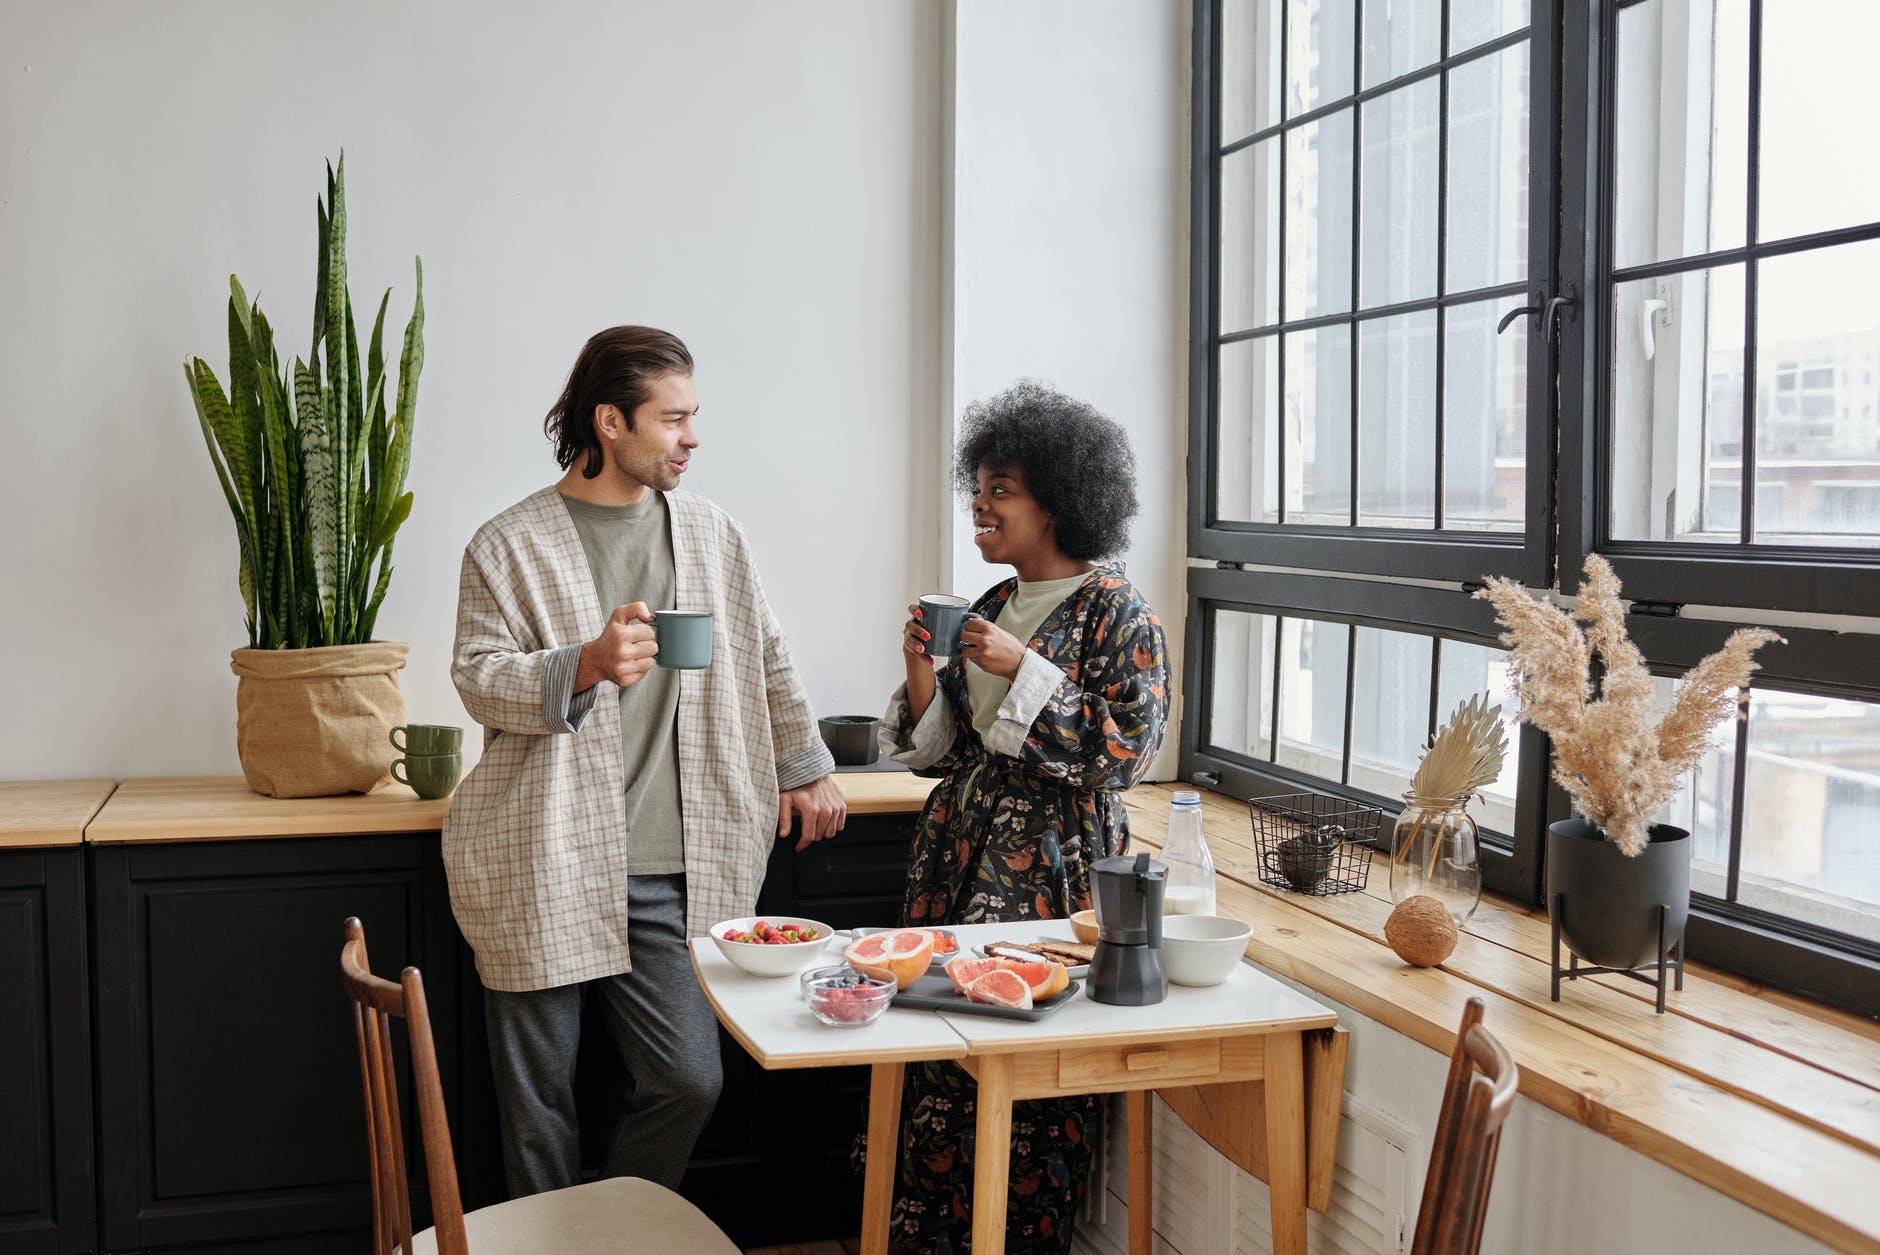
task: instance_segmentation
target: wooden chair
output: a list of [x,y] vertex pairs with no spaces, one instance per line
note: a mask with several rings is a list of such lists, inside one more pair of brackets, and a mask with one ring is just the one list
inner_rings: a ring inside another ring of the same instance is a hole
[[[373,1209],[373,1255],[507,1255],[511,1252],[646,1252],[661,1255],[738,1255],[738,1249],[695,1207],[665,1187],[637,1178],[614,1178],[526,1197],[463,1214],[422,980],[417,967],[405,967],[397,984],[371,975],[361,921],[348,918],[340,963],[342,978],[353,1005],[366,1112]],[[413,1235],[401,1120],[388,1021],[405,1018],[435,1227]]]
[[1476,1255],[1480,1248],[1486,1210],[1502,1127],[1511,1109],[1518,1084],[1518,1070],[1505,1048],[1482,1026],[1484,1003],[1480,997],[1468,999],[1453,1051],[1413,1240],[1412,1255]]

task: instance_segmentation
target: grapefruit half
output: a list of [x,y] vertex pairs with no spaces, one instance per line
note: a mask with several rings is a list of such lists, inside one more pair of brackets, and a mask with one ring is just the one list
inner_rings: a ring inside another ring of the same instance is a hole
[[922,929],[901,929],[888,932],[870,934],[854,942],[845,951],[845,958],[855,970],[896,980],[898,990],[905,990],[927,971],[933,951],[934,939],[929,931]]
[[967,997],[973,1001],[1011,1008],[1029,1010],[1033,1004],[1032,988],[1018,972],[1002,968],[985,973],[971,982],[965,989]]

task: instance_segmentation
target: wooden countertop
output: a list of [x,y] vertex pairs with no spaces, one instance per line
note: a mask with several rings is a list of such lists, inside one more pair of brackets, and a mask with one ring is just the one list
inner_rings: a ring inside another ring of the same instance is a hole
[[83,839],[85,829],[117,785],[111,778],[52,781],[0,781],[0,849],[41,848],[78,845]]
[[[390,785],[370,794],[300,799],[275,799],[252,792],[240,776],[150,778],[126,780],[111,793],[111,781],[66,782],[101,786],[89,810],[73,823],[70,843],[76,843],[80,829],[90,843],[170,842],[426,832],[439,831],[449,800],[422,801],[403,785]],[[903,772],[837,773],[834,777],[856,815],[910,813],[920,809],[935,781]],[[0,845],[12,844],[5,824],[0,821]],[[4,808],[7,795],[0,793],[0,808]]]
[[[1485,897],[1452,955],[1437,969],[1408,969],[1383,944],[1382,925],[1390,910],[1387,860],[1375,860],[1364,891],[1325,898],[1296,894],[1261,883],[1246,803],[1203,792],[1204,830],[1217,866],[1219,910],[1255,924],[1247,957],[1446,1055],[1468,996],[1487,1000],[1486,1025],[1516,1056],[1523,1095],[1845,1252],[1880,1252],[1880,1120],[1880,1025],[1689,963],[1683,991],[1670,993],[1665,1016],[1653,1015],[1650,989],[1620,977],[1597,976],[1562,985],[1561,1002],[1550,1001],[1547,917],[1511,902]],[[1127,795],[1133,839],[1143,848],[1160,849],[1172,786],[1146,784]]]

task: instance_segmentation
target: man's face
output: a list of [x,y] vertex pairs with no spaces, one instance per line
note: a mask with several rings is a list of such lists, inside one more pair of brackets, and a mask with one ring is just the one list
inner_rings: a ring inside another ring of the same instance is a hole
[[602,440],[608,447],[610,464],[634,483],[663,492],[677,488],[693,451],[700,445],[694,426],[699,405],[691,376],[672,372],[651,383],[646,400],[636,409],[631,430],[621,421],[610,439],[603,429]]

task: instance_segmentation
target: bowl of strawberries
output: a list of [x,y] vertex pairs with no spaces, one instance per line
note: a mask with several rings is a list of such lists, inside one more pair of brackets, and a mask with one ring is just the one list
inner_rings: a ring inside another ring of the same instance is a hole
[[728,920],[712,926],[710,931],[716,947],[725,958],[744,972],[761,977],[782,977],[798,971],[822,953],[835,931],[825,923],[800,917],[769,915]]

